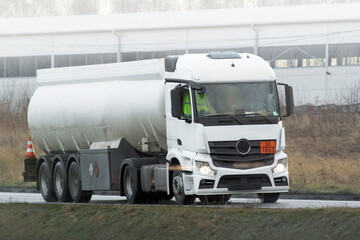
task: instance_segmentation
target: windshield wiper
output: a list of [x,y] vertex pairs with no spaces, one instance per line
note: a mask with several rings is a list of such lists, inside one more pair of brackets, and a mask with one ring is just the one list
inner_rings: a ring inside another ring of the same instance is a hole
[[[203,116],[203,118],[220,117],[228,117],[234,120],[240,124],[242,125],[245,123],[243,123],[237,118],[235,116],[231,114],[213,114],[209,115]],[[219,122],[223,120],[218,120]]]
[[264,119],[269,123],[272,124],[273,123],[268,117],[261,114],[257,112],[251,112],[253,113],[248,113],[244,115],[247,116],[260,116]]

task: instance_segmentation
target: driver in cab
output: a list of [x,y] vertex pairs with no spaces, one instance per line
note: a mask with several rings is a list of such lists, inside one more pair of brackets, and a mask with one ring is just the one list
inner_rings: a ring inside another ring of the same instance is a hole
[[[199,115],[199,117],[202,117],[207,115],[216,113],[216,112],[210,105],[209,100],[206,94],[204,93],[198,93],[197,90],[195,94],[197,111]],[[184,114],[187,119],[191,119],[191,106],[190,95],[189,90],[185,90],[183,100],[183,105],[182,109]]]

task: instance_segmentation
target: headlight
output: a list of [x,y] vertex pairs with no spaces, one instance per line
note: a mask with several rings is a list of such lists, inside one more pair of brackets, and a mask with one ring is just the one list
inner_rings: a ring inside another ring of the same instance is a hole
[[285,170],[287,167],[287,158],[282,159],[278,160],[278,164],[276,166],[273,170],[274,173],[279,173],[285,171]]
[[200,173],[206,175],[213,174],[214,171],[210,168],[209,163],[207,162],[196,161],[196,164],[198,169]]

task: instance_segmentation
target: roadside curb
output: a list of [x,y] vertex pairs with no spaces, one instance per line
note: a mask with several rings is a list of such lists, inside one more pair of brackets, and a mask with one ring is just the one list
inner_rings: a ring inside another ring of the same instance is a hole
[[[360,201],[360,196],[358,195],[341,195],[319,194],[299,194],[287,193],[284,193],[280,194],[280,199],[286,199],[319,200],[325,200],[346,201]],[[39,191],[35,188],[24,188],[8,187],[10,188],[4,187],[0,187],[0,192],[9,192],[30,193],[39,193]],[[94,191],[94,194],[103,195],[119,195],[119,191]],[[258,196],[255,194],[235,194],[237,195],[233,195],[233,197],[242,198],[255,198]]]

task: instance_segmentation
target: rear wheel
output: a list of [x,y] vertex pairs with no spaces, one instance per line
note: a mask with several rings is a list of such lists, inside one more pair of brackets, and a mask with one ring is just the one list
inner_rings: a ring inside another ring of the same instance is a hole
[[52,176],[49,165],[45,162],[44,162],[40,165],[39,174],[39,180],[38,180],[40,191],[44,200],[47,202],[55,202],[56,200],[56,198],[53,185]]
[[123,178],[125,195],[129,204],[131,204],[138,203],[142,200],[142,193],[139,186],[137,170],[133,167],[131,165],[127,165],[125,169]]
[[231,195],[226,194],[228,195],[209,195],[199,196],[200,201],[206,204],[225,204],[230,200],[231,196]]
[[175,170],[173,173],[172,184],[172,188],[174,196],[176,200],[176,203],[182,205],[188,205],[193,204],[195,200],[195,196],[193,195],[185,195],[184,186],[183,175],[181,171],[179,170]]
[[263,194],[258,194],[258,195],[260,199],[263,203],[274,203],[279,199],[280,193],[261,193]]
[[60,202],[68,202],[72,200],[70,194],[68,187],[67,181],[66,170],[64,164],[60,161],[56,163],[54,170],[53,176],[54,188],[55,194],[57,198]]
[[68,179],[70,195],[75,202],[89,202],[91,199],[92,195],[92,191],[82,191],[82,186],[80,178],[80,170],[78,165],[75,161],[70,164],[69,171]]

